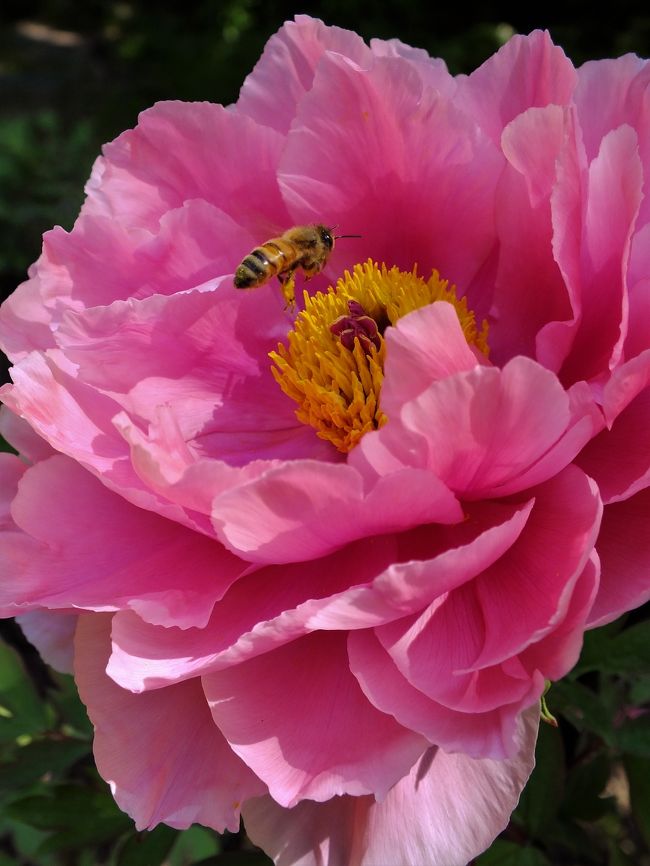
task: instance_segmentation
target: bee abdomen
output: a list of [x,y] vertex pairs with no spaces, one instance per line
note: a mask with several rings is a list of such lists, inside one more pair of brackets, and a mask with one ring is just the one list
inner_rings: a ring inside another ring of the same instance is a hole
[[248,288],[260,285],[278,273],[284,263],[285,253],[274,243],[269,242],[262,247],[258,247],[246,256],[235,272],[234,285],[238,288]]

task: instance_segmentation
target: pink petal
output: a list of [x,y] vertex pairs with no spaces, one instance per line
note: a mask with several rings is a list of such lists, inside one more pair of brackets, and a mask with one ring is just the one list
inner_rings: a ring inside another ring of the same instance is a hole
[[482,502],[468,509],[466,520],[452,527],[429,526],[398,537],[380,536],[358,541],[321,560],[262,568],[237,580],[215,608],[205,628],[183,630],[153,627],[129,612],[115,616],[113,622],[113,651],[108,669],[113,680],[136,692],[233,665],[316,630],[366,629],[420,610],[436,596],[469,579],[494,562],[512,544],[524,527],[531,507]]
[[599,591],[589,617],[589,627],[601,625],[642,604],[650,598],[650,535],[647,527],[650,504],[650,489],[646,488],[630,498],[606,506],[597,546],[601,561],[602,571]]
[[[321,628],[365,627],[367,622],[374,623],[378,613],[382,618],[399,615],[394,609],[371,610],[365,596],[357,607],[355,588],[359,594],[395,560],[397,545],[393,537],[377,537],[369,542],[365,539],[318,561],[265,567],[242,577],[235,583],[215,607],[209,622],[204,628],[192,628],[185,631],[151,626],[130,612],[118,615],[113,620],[113,652],[108,668],[111,677],[120,684],[134,691],[156,688],[171,682],[235,665]],[[329,608],[334,608],[334,614],[328,619]]]
[[0,605],[8,616],[22,608],[42,606],[65,609],[75,607],[99,610],[133,609],[149,622],[186,628],[205,625],[214,604],[247,567],[215,541],[127,503],[70,460],[58,455],[27,470],[12,505],[12,516],[20,532],[0,534],[1,572],[15,576],[11,584],[1,587]]
[[556,177],[556,161],[568,135],[571,115],[557,104],[542,108],[531,108],[514,119],[503,131],[502,146],[509,163],[500,180],[496,204],[496,222],[500,244],[499,262],[490,316],[489,339],[492,359],[503,364],[516,354],[536,355],[536,340],[539,330],[550,321],[569,319],[572,312],[562,276],[552,255],[552,232],[550,196]]
[[526,358],[518,357],[509,362],[502,370],[480,366],[433,383],[427,390],[404,406],[398,419],[392,420],[380,431],[365,435],[350,461],[368,472],[370,467],[381,475],[400,464],[427,467],[456,492],[473,499],[495,495],[505,495],[544,481],[567,465],[593,433],[600,414],[594,412],[593,401],[584,394],[567,395],[553,374]]
[[648,449],[647,429],[650,422],[650,350],[646,352],[618,368],[604,389],[604,411],[611,429],[604,430],[587,444],[577,459],[577,463],[598,482],[604,503],[622,501],[650,484],[650,453]]
[[386,346],[385,376],[381,392],[381,407],[390,416],[400,410],[402,405],[420,394],[434,381],[460,371],[473,369],[478,363],[463,334],[457,314],[451,304],[438,302],[419,309],[400,319],[395,326],[387,329],[385,334]]
[[[351,632],[348,643],[350,666],[368,700],[381,711],[392,715],[403,726],[420,734],[448,751],[459,751],[476,758],[503,758],[513,753],[514,720],[521,707],[521,702],[502,706],[483,712],[464,712],[448,708],[432,699],[414,686],[403,676],[372,630]],[[543,691],[544,683],[540,676],[539,691]]]
[[37,462],[51,456],[55,453],[45,440],[38,436],[24,419],[11,412],[7,406],[1,405],[0,410],[0,433],[23,457],[31,462]]
[[575,467],[571,466],[535,490],[535,506],[522,534],[504,557],[480,575],[475,585],[486,628],[486,639],[479,656],[472,665],[473,669],[502,662],[530,643],[538,642],[544,635],[555,630],[564,619],[577,582],[587,563],[598,535],[602,513],[602,505],[596,484]]
[[11,505],[17,491],[20,480],[27,469],[27,465],[18,457],[10,453],[0,452],[0,530],[12,530],[16,527],[11,512]]
[[261,562],[292,562],[317,558],[361,537],[399,531],[424,523],[453,523],[462,520],[462,511],[455,497],[433,474],[415,469],[404,469],[382,478],[366,493],[361,475],[352,467],[344,464],[327,464],[303,460],[271,468],[257,479],[218,496],[213,503],[213,520],[218,536],[227,547],[250,561]]
[[110,647],[110,617],[95,616],[80,617],[75,645],[75,674],[80,693],[95,728],[94,751],[98,771],[108,782],[119,806],[134,818],[137,829],[150,829],[162,822],[182,830],[197,821],[222,833],[226,829],[234,832],[238,829],[240,804],[246,798],[260,795],[266,788],[231,750],[213,723],[199,681],[192,680],[165,690],[139,695],[120,689],[104,673]]
[[538,712],[533,709],[521,718],[517,735],[519,750],[517,756],[507,761],[475,760],[463,755],[449,755],[439,749],[427,752],[406,777],[393,788],[381,803],[370,798],[341,797],[322,804],[304,802],[290,810],[281,808],[269,797],[249,801],[243,809],[247,832],[251,839],[272,857],[277,866],[377,866],[384,863],[406,866],[462,866],[486,848],[506,825],[534,765],[534,747],[537,730]]
[[[603,138],[598,156],[591,163],[586,181],[588,191],[584,205],[582,236],[579,266],[581,278],[582,313],[570,353],[562,368],[562,380],[570,383],[607,373],[619,361],[627,327],[627,288],[625,276],[630,253],[631,239],[642,196],[643,168],[639,156],[637,135],[630,127],[622,127]],[[560,261],[560,267],[567,267]]]
[[[322,21],[298,14],[293,21],[289,21],[267,42],[262,56],[244,83],[236,107],[238,112],[252,117],[255,121],[284,133],[288,131],[301,99],[311,89],[315,70],[325,52],[334,52],[352,60],[363,67],[370,61],[370,52],[362,39],[353,32],[336,27],[327,27]],[[278,92],[282,92],[282,99],[278,100]]]
[[[290,224],[277,187],[276,170],[283,143],[278,133],[244,116],[207,102],[186,103],[171,101],[158,103],[140,114],[136,128],[125,132],[104,148],[104,157],[93,172],[82,214],[103,216],[114,219],[130,228],[156,229],[163,214],[182,205],[188,199],[202,199],[228,211],[254,236],[263,240],[278,234],[277,229]],[[256,206],[250,207],[250,188],[256,190]]]
[[490,136],[498,144],[501,138],[502,130],[518,115],[532,107],[543,107],[551,104],[566,105],[571,101],[577,78],[575,70],[561,48],[554,45],[548,32],[538,30],[527,36],[514,36],[494,55],[466,79],[460,79],[458,99],[468,113]]
[[44,661],[56,670],[63,673],[73,673],[74,643],[75,630],[79,616],[73,614],[55,613],[44,610],[37,610],[17,616],[16,620],[27,638],[38,650]]
[[302,799],[325,800],[344,793],[357,795],[375,792],[382,797],[409,769],[426,747],[423,739],[398,725],[390,716],[380,713],[367,702],[348,666],[345,633],[317,633],[237,666],[203,677],[205,691],[216,723],[234,750],[267,784],[274,799],[285,806],[293,806]]
[[410,271],[415,263],[427,279],[433,267],[469,294],[474,281],[487,291],[482,272],[494,244],[494,193],[501,160],[495,148],[455,104],[424,81],[415,65],[400,57],[379,57],[365,70],[338,54],[326,53],[320,61],[312,88],[301,102],[289,134],[278,177],[287,205],[297,221],[339,223],[343,233],[362,233],[362,239],[341,241],[333,252],[327,272],[333,276],[370,256]]
[[505,703],[517,703],[529,689],[525,680],[505,669],[499,672],[494,669],[556,629],[565,619],[576,584],[590,556],[600,523],[601,505],[596,485],[576,468],[570,467],[554,479],[536,490],[535,506],[524,530],[510,549],[473,582],[437,599],[424,613],[385,625],[377,629],[377,635],[399,669],[412,685],[434,700],[461,711],[485,712]]

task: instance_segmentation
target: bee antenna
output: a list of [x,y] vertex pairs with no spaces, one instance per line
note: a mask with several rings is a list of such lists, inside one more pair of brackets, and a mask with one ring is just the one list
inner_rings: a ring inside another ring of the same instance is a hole
[[348,234],[350,235],[335,236],[335,239],[348,238],[361,238],[364,236],[360,235],[354,234]]

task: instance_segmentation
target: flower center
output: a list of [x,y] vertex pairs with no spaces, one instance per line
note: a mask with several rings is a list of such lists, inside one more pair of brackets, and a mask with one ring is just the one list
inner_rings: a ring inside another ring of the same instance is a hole
[[417,265],[410,273],[368,261],[355,266],[351,275],[347,270],[335,287],[311,296],[304,292],[305,308],[298,315],[286,345],[281,344],[270,355],[273,362],[272,374],[286,395],[297,403],[296,415],[299,420],[314,427],[318,436],[333,443],[340,452],[347,453],[356,445],[364,434],[383,425],[388,420],[380,405],[386,348],[383,334],[386,328],[408,313],[437,301],[446,301],[455,307],[466,341],[487,355],[487,321],[478,329],[474,313],[468,309],[465,298],[457,299],[455,290],[434,271],[427,282],[417,274]]

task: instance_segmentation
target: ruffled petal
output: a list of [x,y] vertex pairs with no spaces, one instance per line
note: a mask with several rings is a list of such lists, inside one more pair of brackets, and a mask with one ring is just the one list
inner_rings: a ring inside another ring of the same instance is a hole
[[234,667],[203,677],[204,688],[216,723],[236,753],[268,784],[270,793],[277,802],[289,807],[304,799],[323,801],[341,794],[361,795],[373,792],[382,797],[406,773],[426,747],[424,739],[401,727],[392,717],[379,712],[367,702],[348,666],[345,634],[332,632],[315,634]]
[[460,754],[450,755],[439,749],[430,750],[380,803],[370,798],[340,797],[323,804],[304,802],[290,810],[282,808],[269,797],[248,802],[243,810],[247,831],[251,839],[269,853],[277,866],[376,866],[380,864],[398,863],[403,866],[462,866],[485,849],[505,826],[534,765],[534,751],[539,711],[532,710],[522,716],[517,733],[519,748],[517,756],[507,761],[476,760]]
[[221,831],[237,832],[241,802],[264,792],[266,788],[232,751],[213,722],[199,680],[192,680],[168,689],[137,696],[116,686],[104,673],[110,649],[110,617],[96,615],[80,617],[75,644],[75,674],[80,693],[95,729],[94,752],[98,771],[109,783],[118,805],[135,819],[137,829],[151,829],[161,822],[182,830],[197,822]]

